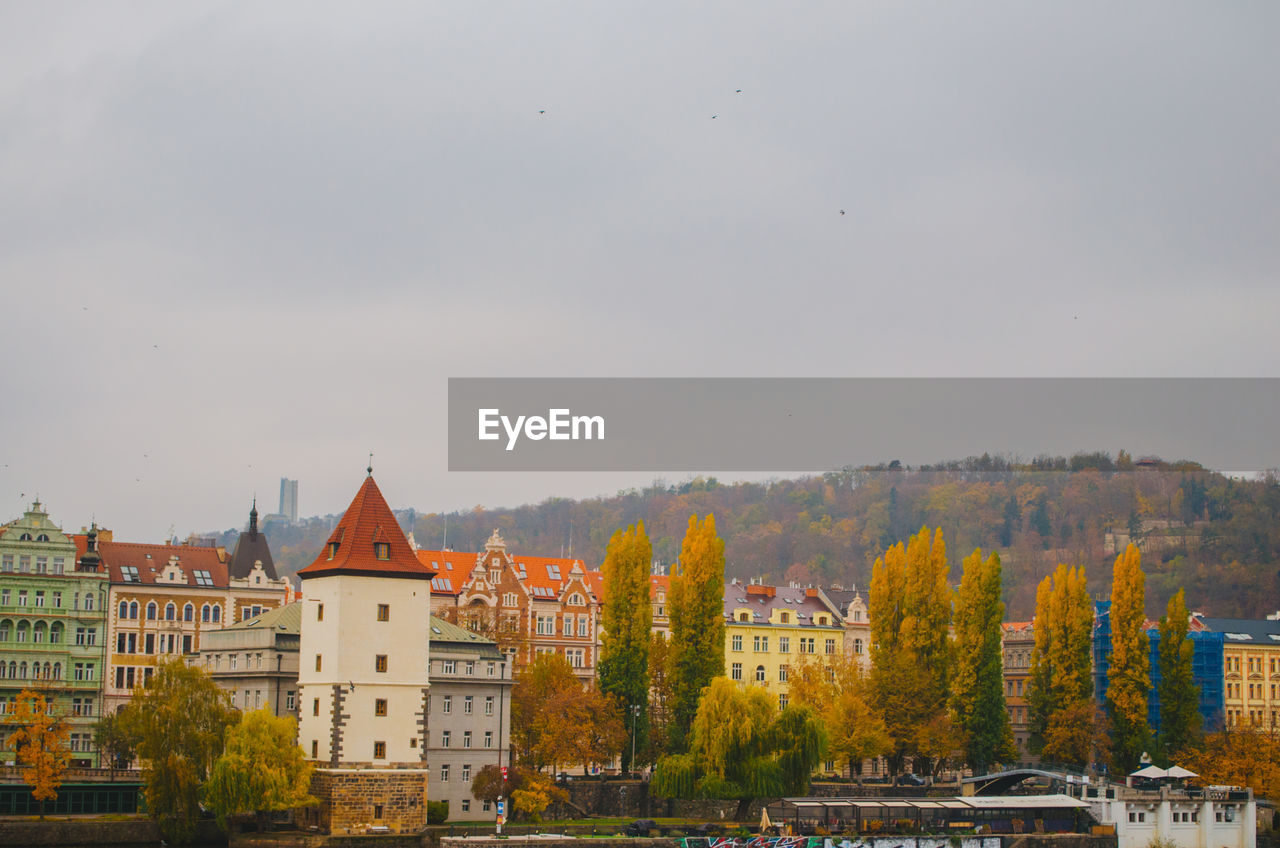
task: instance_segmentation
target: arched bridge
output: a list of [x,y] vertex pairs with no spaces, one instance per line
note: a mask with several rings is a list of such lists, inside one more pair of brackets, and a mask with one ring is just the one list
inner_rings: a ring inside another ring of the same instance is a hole
[[963,780],[963,784],[972,784],[974,788],[973,794],[987,796],[1004,794],[1018,784],[1028,779],[1039,778],[1048,779],[1052,787],[1062,792],[1070,793],[1066,787],[1083,785],[1086,781],[1085,775],[1080,772],[1034,768],[1020,768],[983,775],[968,777]]

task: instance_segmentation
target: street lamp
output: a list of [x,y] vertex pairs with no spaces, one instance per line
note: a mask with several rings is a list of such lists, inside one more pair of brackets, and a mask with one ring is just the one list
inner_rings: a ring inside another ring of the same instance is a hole
[[630,763],[632,772],[635,772],[635,757],[636,735],[636,722],[641,709],[640,705],[633,705],[631,709],[632,713],[632,757]]

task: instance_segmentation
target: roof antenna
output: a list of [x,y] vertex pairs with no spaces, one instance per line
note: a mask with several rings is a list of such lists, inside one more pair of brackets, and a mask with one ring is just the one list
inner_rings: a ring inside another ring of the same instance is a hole
[[372,473],[372,459],[374,454],[371,450],[369,453],[369,463],[367,469],[367,475],[371,477]]

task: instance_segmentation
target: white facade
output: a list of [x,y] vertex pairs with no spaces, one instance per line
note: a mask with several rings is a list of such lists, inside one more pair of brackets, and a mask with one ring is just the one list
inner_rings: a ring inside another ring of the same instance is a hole
[[425,768],[425,748],[422,736],[428,681],[430,581],[389,575],[329,574],[305,580],[299,665],[299,743],[307,756],[329,767]]
[[1250,790],[1211,788],[1195,795],[1181,790],[1166,788],[1159,791],[1139,792],[1118,786],[1115,799],[1090,798],[1093,815],[1102,823],[1115,825],[1119,848],[1144,848],[1155,838],[1171,840],[1182,848],[1256,848],[1257,805]]

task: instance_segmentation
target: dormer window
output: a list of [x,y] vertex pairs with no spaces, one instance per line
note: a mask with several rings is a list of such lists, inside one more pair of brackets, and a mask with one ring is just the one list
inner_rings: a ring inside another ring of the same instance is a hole
[[335,557],[339,547],[339,543],[335,541],[336,542],[330,542],[328,546],[328,559],[332,561]]
[[745,622],[750,621],[750,613],[746,612],[740,612],[738,618],[739,622]]
[[37,537],[36,541],[41,542],[48,542],[49,538],[47,534],[41,534]]
[[390,546],[388,542],[376,542],[374,545],[376,558],[379,560],[389,560],[390,554]]

